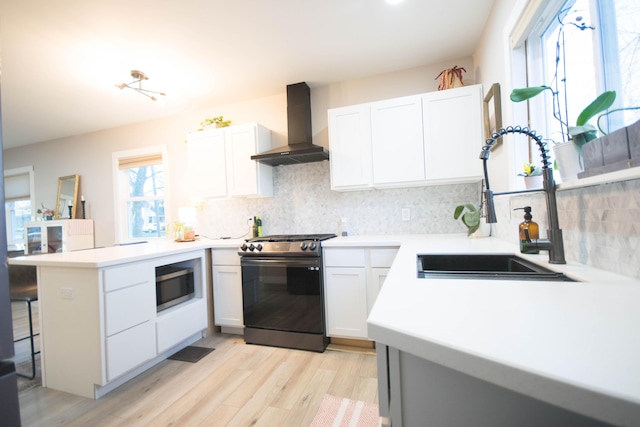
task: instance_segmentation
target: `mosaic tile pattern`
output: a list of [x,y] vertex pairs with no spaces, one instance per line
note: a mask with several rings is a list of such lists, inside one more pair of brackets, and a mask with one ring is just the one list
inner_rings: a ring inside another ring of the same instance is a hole
[[[640,179],[562,191],[557,192],[558,212],[560,226],[563,230],[566,259],[627,276],[640,279]],[[547,222],[546,217],[546,205],[542,193],[524,196],[520,195],[509,198],[496,198],[498,224],[494,224],[493,235],[505,240],[517,242],[517,226],[522,220],[522,214],[513,215],[509,209],[526,203],[532,207],[534,219],[540,225],[541,237],[546,237]]]
[[[480,183],[446,185],[412,188],[347,192],[335,192],[330,189],[329,161],[308,164],[281,166],[274,169],[274,197],[247,199],[209,199],[199,212],[197,228],[200,234],[210,237],[244,237],[250,233],[250,224],[246,220],[254,215],[262,217],[264,234],[339,233],[339,218],[347,218],[349,235],[388,234],[407,234],[464,233],[467,229],[452,216],[456,205],[469,202],[479,203]],[[566,259],[640,279],[640,179],[624,182],[557,192],[560,225],[563,230]],[[539,225],[541,237],[546,237],[547,221],[544,194],[495,196],[498,223],[492,226],[492,236],[518,243],[518,225],[523,219],[524,212],[514,208],[531,206],[534,219]],[[402,221],[402,208],[410,208],[411,221]]]
[[[264,234],[323,233],[338,233],[340,218],[347,218],[349,235],[378,234],[449,233],[463,233],[467,231],[460,221],[453,220],[453,212],[456,205],[469,202],[480,203],[480,183],[397,189],[345,192],[338,192],[330,190],[329,161],[305,164],[281,166],[274,169],[274,197],[249,199],[210,199],[199,213],[198,226],[202,234],[212,237],[228,236],[239,237],[248,231],[246,219],[255,215],[262,217]],[[402,208],[410,208],[411,221],[402,221]]]

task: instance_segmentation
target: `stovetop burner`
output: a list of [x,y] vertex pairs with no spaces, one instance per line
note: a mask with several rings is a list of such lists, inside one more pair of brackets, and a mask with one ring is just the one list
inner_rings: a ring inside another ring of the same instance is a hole
[[240,246],[238,253],[241,256],[285,257],[321,257],[321,242],[336,237],[336,234],[300,234],[298,235],[272,235],[245,239],[245,243]]

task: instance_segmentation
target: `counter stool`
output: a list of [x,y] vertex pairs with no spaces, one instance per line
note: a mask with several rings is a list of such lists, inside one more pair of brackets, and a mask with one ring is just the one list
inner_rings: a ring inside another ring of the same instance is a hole
[[39,351],[35,352],[35,344],[34,340],[36,336],[40,335],[39,333],[35,334],[33,329],[32,302],[33,302],[38,300],[37,293],[37,282],[17,283],[13,283],[10,279],[10,294],[11,302],[24,302],[27,304],[29,321],[29,335],[25,337],[14,340],[14,343],[29,339],[30,340],[32,368],[30,376],[25,374],[17,373],[20,376],[29,379],[34,379],[36,375],[36,367],[35,356],[41,352]]

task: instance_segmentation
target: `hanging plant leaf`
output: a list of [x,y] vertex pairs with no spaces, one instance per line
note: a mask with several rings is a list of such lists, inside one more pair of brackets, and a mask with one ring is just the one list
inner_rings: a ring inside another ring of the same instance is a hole
[[616,96],[616,91],[606,91],[599,96],[581,112],[576,121],[576,126],[582,126],[586,124],[592,117],[601,112],[609,108],[615,102]]
[[545,90],[553,90],[549,86],[541,85],[543,86],[538,86],[522,88],[513,89],[510,95],[511,101],[515,102],[519,102],[527,100],[536,96],[541,93]]

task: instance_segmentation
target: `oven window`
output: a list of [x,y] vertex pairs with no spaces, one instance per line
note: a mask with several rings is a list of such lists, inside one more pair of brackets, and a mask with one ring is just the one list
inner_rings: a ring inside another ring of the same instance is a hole
[[243,265],[242,270],[244,318],[245,326],[250,327],[286,331],[324,334],[323,304],[321,295],[322,283],[319,266],[287,266],[281,265]]

